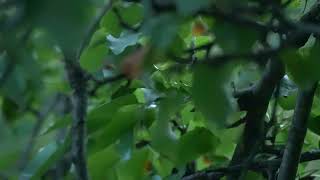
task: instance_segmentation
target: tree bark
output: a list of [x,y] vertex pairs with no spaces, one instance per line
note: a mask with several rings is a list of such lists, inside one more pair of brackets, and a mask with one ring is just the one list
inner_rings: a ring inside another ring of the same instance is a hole
[[85,74],[80,67],[79,64],[71,60],[66,60],[66,69],[68,76],[69,81],[73,91],[72,99],[73,107],[72,113],[73,117],[71,132],[72,136],[72,148],[71,146],[72,159],[75,165],[76,177],[79,180],[87,180],[89,179],[86,160],[86,120],[85,122],[87,107],[87,79]]
[[299,90],[299,92],[292,123],[289,133],[288,143],[287,143],[280,168],[279,173],[278,180],[295,180],[297,170],[304,141],[305,136],[307,131],[307,123],[311,109],[314,95],[317,83],[311,87],[303,90]]
[[[241,110],[247,110],[247,114],[245,118],[245,122],[246,122],[243,136],[241,140],[238,144],[232,159],[229,166],[235,166],[241,164],[249,164],[263,142],[264,136],[264,118],[268,107],[269,101],[274,90],[274,89],[283,76],[284,72],[284,68],[282,62],[277,59],[271,59],[268,64],[265,72],[262,78],[258,84],[252,89],[249,95],[242,95],[238,100],[239,106],[245,108]],[[231,173],[228,179],[239,179],[246,171],[246,167],[242,165],[242,170]]]

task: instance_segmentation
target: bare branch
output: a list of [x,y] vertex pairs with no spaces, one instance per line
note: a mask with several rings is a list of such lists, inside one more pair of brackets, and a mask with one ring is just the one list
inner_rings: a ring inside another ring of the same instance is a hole
[[289,133],[288,143],[285,149],[284,155],[279,172],[278,180],[293,180],[295,179],[301,153],[304,140],[307,130],[307,123],[308,119],[311,109],[314,95],[316,87],[317,87],[317,83],[310,88],[304,90],[300,90],[299,92],[292,123]]
[[[246,122],[244,132],[242,139],[238,144],[233,157],[230,163],[230,166],[233,166],[241,164],[249,164],[250,162],[258,151],[263,142],[264,122],[264,117],[268,107],[269,101],[276,85],[280,81],[282,77],[284,72],[284,68],[281,62],[277,59],[271,59],[268,64],[265,72],[261,80],[252,88],[252,92],[248,91],[252,95],[246,96],[241,96],[238,100],[239,106],[244,108],[246,108],[242,110],[247,110],[247,114],[244,118]],[[241,174],[234,173],[228,178],[233,179],[237,179]],[[247,168],[243,167],[243,171]]]
[[[219,168],[211,170],[206,170],[194,173],[194,174],[183,177],[183,180],[196,180],[201,179],[205,180],[218,179],[223,177],[229,174],[239,171],[244,167],[242,166],[246,166],[251,170],[259,172],[264,171],[270,169],[278,169],[281,163],[282,159],[282,157],[280,157],[275,159],[269,160],[265,160],[257,161],[253,162],[248,165],[246,165],[242,164],[223,168]],[[300,163],[312,161],[320,159],[320,150],[318,149],[302,153],[301,157],[299,161]]]
[[76,176],[78,180],[85,180],[89,179],[88,170],[87,172],[86,155],[86,120],[85,122],[87,107],[87,79],[85,74],[80,67],[78,63],[68,59],[65,59],[65,68],[67,72],[70,85],[73,90],[72,100],[73,102],[73,118],[71,131],[72,137],[72,159],[75,166]]

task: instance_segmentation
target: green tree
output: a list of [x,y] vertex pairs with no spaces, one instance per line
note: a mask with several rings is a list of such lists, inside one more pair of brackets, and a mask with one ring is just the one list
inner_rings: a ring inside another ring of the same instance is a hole
[[266,179],[292,180],[296,178],[303,179],[315,179],[320,176],[320,92],[317,88],[320,77],[320,42],[320,0],[259,0],[39,0],[2,0],[0,7],[0,179],[23,179],[136,180],[151,179],[156,180],[243,179],[247,180]]

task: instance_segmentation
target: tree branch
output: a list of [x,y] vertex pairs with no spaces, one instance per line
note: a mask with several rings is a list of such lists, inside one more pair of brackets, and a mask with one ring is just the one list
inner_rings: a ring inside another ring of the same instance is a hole
[[72,137],[72,148],[71,146],[72,159],[75,166],[76,176],[78,180],[88,180],[89,178],[87,169],[86,158],[86,129],[85,120],[87,108],[87,78],[85,74],[78,63],[73,61],[69,59],[65,59],[65,69],[66,69],[71,88],[73,89],[72,102],[73,100],[73,118],[71,131]]
[[75,57],[70,57],[66,56],[64,61],[65,63],[65,69],[67,73],[70,85],[73,90],[72,100],[73,104],[73,111],[72,109],[73,118],[71,130],[72,137],[71,156],[75,166],[76,176],[78,180],[89,180],[89,174],[87,169],[86,156],[86,120],[85,122],[87,107],[87,103],[88,99],[87,94],[87,86],[88,76],[86,72],[81,68],[78,61],[84,49],[89,43],[91,38],[98,26],[100,21],[108,10],[112,8],[113,0],[110,0],[102,9],[100,13],[96,16],[92,23],[89,27],[87,32],[81,43],[78,51]]
[[[245,165],[241,164],[239,165],[231,166],[229,167],[221,168],[210,170],[206,170],[194,173],[194,174],[186,176],[181,179],[185,180],[200,180],[198,179],[205,180],[219,179],[221,178],[228,174],[232,174],[233,173],[241,170]],[[270,160],[265,160],[257,161],[253,162],[246,166],[251,170],[260,172],[265,170],[272,169],[278,169],[281,163],[282,159],[282,157],[278,157],[278,158]],[[316,150],[310,151],[302,153],[301,157],[299,161],[300,163],[307,162],[320,159],[320,150],[318,149]]]
[[[239,107],[243,110],[247,110],[246,123],[242,140],[238,144],[231,162],[229,166],[232,166],[246,162],[245,165],[249,163],[257,152],[261,142],[259,142],[264,130],[263,125],[263,119],[267,110],[269,101],[276,85],[282,77],[284,71],[282,66],[278,60],[273,60],[269,63],[269,67],[263,76],[262,80],[255,86],[241,94],[238,99]],[[294,33],[296,32],[288,34],[287,40],[283,44],[287,45],[302,46],[308,39],[311,33]],[[309,13],[308,13],[300,19],[300,22],[315,22],[319,21],[320,4],[318,1],[311,9]],[[242,173],[238,174],[232,174],[228,179],[237,179]],[[244,171],[247,168],[243,168]]]
[[311,109],[314,95],[317,83],[310,88],[304,90],[300,90],[299,92],[292,123],[289,133],[288,142],[284,154],[279,173],[278,180],[294,180],[296,175],[297,170],[304,140],[307,130],[307,122]]
[[[269,101],[276,85],[280,81],[284,74],[284,68],[281,62],[277,59],[271,59],[268,64],[265,72],[260,82],[253,87],[249,95],[241,96],[238,100],[239,104],[243,104],[239,107],[245,108],[241,110],[247,110],[247,114],[245,117],[245,127],[242,139],[238,144],[232,159],[229,166],[234,166],[240,164],[245,164],[250,162],[253,158],[262,144],[264,137],[263,138],[264,132],[264,117],[267,110]],[[234,173],[228,178],[233,179],[237,179],[242,174]],[[244,172],[245,171],[246,167],[243,167]]]
[[90,76],[90,79],[94,81],[95,82],[94,86],[91,90],[90,89],[88,93],[90,96],[94,96],[97,90],[102,86],[108,83],[110,83],[121,80],[121,79],[125,79],[127,77],[123,74],[118,74],[120,75],[117,75],[113,77],[103,78],[105,79],[100,80],[93,78],[95,77]]

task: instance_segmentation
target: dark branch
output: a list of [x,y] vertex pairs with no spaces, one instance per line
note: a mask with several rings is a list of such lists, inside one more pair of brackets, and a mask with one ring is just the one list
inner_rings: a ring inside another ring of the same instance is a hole
[[[263,76],[262,80],[257,84],[250,89],[241,94],[238,98],[239,107],[243,110],[247,110],[246,120],[246,124],[242,140],[238,145],[232,160],[230,164],[232,166],[245,163],[243,162],[249,163],[255,155],[261,144],[261,134],[264,130],[263,125],[263,119],[265,115],[270,99],[275,87],[281,79],[283,75],[284,70],[279,60],[273,59],[270,63],[269,67]],[[311,33],[298,33],[294,32],[289,34],[287,40],[282,44],[291,46],[293,45],[299,47],[303,45],[308,39]],[[317,2],[311,9],[309,13],[308,13],[300,19],[300,22],[310,22],[314,23],[319,21],[318,15],[320,11],[320,2]],[[237,179],[242,173],[238,174],[233,174],[229,179]],[[244,170],[247,168],[243,168]]]
[[[282,77],[284,72],[284,68],[281,62],[277,59],[271,59],[268,64],[265,72],[261,80],[252,88],[251,92],[249,91],[249,95],[239,97],[238,102],[247,112],[246,117],[244,118],[246,122],[243,136],[236,149],[234,155],[230,164],[230,166],[234,166],[240,164],[248,163],[252,160],[262,144],[263,139],[264,125],[264,117],[268,107],[269,101],[276,85],[280,81]],[[230,179],[237,178],[242,174],[238,174],[234,173]]]
[[208,50],[216,43],[212,42],[208,42],[210,43],[205,44],[195,47],[191,47],[191,48],[186,50],[186,52],[190,53],[194,53],[196,51],[204,50]]
[[[204,180],[219,179],[227,175],[241,170],[245,165],[239,164],[241,165],[237,165],[224,168],[220,168],[212,170],[206,170],[194,173],[194,174],[187,176],[183,177],[183,180],[196,180],[200,179]],[[270,160],[265,160],[257,161],[253,162],[248,165],[247,164],[248,169],[259,172],[264,171],[267,169],[278,169],[281,163],[282,157],[278,157],[278,158]],[[318,149],[319,150],[315,150],[302,153],[299,162],[302,163],[320,159],[320,150]]]
[[91,76],[89,78],[95,82],[94,86],[91,90],[90,89],[88,94],[91,96],[94,96],[97,90],[102,86],[106,84],[121,80],[126,78],[127,77],[123,74],[118,74],[120,75],[117,75],[113,77],[103,78],[105,79],[99,80]]
[[284,155],[279,172],[278,180],[293,180],[295,179],[301,153],[304,140],[307,130],[307,122],[311,109],[314,95],[317,83],[310,88],[304,90],[300,90],[298,94],[297,104],[296,105],[292,124],[289,132],[289,136],[287,145],[285,149]]
[[87,180],[89,179],[86,161],[86,120],[85,122],[87,107],[87,78],[85,74],[81,68],[79,64],[71,59],[65,59],[65,68],[67,73],[71,88],[73,89],[72,102],[73,100],[73,118],[71,131],[72,137],[72,149],[71,147],[72,155],[72,159],[75,166],[76,176],[78,180]]

